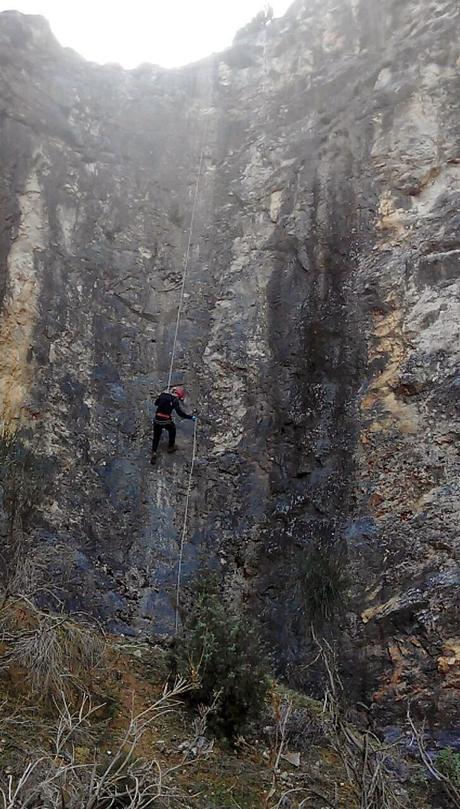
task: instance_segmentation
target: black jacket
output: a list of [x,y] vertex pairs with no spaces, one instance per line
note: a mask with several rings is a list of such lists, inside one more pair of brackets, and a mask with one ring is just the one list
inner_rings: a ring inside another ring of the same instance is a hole
[[181,409],[178,397],[166,392],[162,392],[158,397],[154,403],[157,409],[155,416],[155,420],[159,423],[170,421],[172,420],[172,414],[174,410],[182,418],[187,419],[191,419],[194,417]]

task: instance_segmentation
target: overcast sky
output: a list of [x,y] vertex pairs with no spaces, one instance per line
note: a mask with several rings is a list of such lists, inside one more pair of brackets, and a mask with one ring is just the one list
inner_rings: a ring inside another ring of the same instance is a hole
[[[13,8],[25,13],[43,15],[48,19],[55,35],[62,44],[73,48],[86,58],[98,62],[118,62],[129,69],[143,62],[149,62],[171,67],[189,63],[228,46],[236,31],[252,19],[265,5],[264,0],[128,0],[40,0],[0,0],[0,11]],[[283,14],[293,0],[270,0],[276,16]]]

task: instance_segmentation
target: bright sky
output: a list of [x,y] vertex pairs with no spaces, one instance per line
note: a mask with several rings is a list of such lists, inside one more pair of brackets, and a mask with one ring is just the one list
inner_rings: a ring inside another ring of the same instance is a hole
[[[172,67],[189,63],[228,46],[237,30],[250,21],[265,5],[264,0],[128,0],[37,0],[0,0],[0,11],[13,8],[24,13],[44,15],[48,20],[54,33],[62,45],[70,46],[87,59],[99,62],[117,62],[128,68],[147,62]],[[270,0],[276,16],[281,16],[293,0]]]

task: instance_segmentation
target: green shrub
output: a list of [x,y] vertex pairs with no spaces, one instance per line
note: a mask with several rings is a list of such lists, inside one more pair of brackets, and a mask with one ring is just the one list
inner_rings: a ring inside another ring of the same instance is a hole
[[346,569],[346,560],[342,554],[338,555],[334,548],[325,548],[316,546],[310,549],[300,562],[300,584],[307,614],[310,621],[315,624],[324,621],[331,621],[342,607],[345,599],[346,592],[349,586],[349,580]]
[[178,673],[194,683],[196,687],[187,694],[187,700],[193,705],[215,705],[209,717],[209,723],[213,729],[231,738],[237,734],[248,720],[255,717],[262,708],[269,685],[267,673],[267,657],[255,628],[247,616],[240,614],[229,604],[225,602],[219,589],[217,577],[201,576],[200,583],[195,591],[193,606],[176,641],[174,653],[174,663]]
[[439,770],[450,782],[454,787],[460,787],[460,753],[454,751],[450,748],[445,748],[439,752],[436,758],[436,765]]

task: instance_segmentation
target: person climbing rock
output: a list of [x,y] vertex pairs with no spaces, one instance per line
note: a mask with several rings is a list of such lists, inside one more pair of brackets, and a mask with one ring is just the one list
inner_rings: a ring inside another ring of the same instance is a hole
[[173,418],[173,410],[181,417],[185,419],[196,420],[196,414],[187,414],[181,407],[179,403],[185,399],[185,389],[181,386],[174,386],[167,390],[162,392],[157,398],[155,402],[156,411],[153,424],[153,436],[151,462],[152,465],[156,463],[157,451],[163,429],[167,430],[168,434],[168,452],[173,453],[176,449],[175,443],[176,433],[176,427]]

